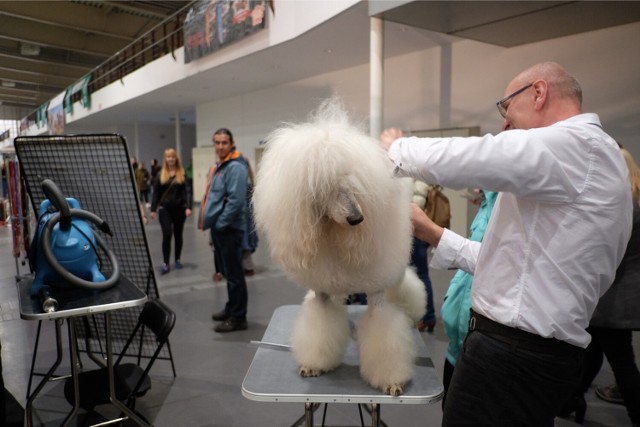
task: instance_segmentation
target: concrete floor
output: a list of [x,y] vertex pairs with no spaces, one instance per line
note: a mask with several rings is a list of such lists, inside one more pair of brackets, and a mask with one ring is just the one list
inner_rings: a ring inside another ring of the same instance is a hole
[[[151,372],[153,387],[149,393],[138,400],[137,409],[158,427],[181,426],[208,427],[291,426],[303,413],[303,404],[283,403],[260,403],[246,399],[241,394],[241,384],[257,348],[248,342],[261,339],[275,308],[283,305],[300,303],[305,291],[292,283],[269,259],[264,241],[254,256],[258,274],[247,279],[249,291],[248,330],[224,335],[213,332],[212,312],[220,310],[226,300],[226,282],[215,283],[211,280],[213,261],[207,236],[195,228],[193,217],[188,220],[184,233],[185,247],[181,256],[185,269],[157,277],[161,299],[177,313],[177,323],[170,340],[178,377],[174,378],[167,361],[158,361]],[[24,406],[37,322],[20,320],[15,283],[16,269],[21,274],[28,273],[28,267],[17,264],[11,253],[11,235],[8,227],[0,227],[0,333],[4,379],[7,390]],[[430,405],[386,405],[382,407],[382,419],[388,426],[437,426],[441,424],[441,406],[437,403]],[[70,407],[64,400],[62,382],[46,385],[42,397],[35,402],[35,425],[58,426]],[[587,397],[589,406],[584,426],[631,426],[623,406],[606,403],[596,398],[592,388]],[[361,425],[356,405],[330,404],[327,413],[326,425]],[[421,334],[437,369],[441,374],[447,340],[439,323],[434,332]],[[38,365],[42,372],[55,359],[55,346],[51,336],[53,325],[44,323]],[[438,314],[452,272],[431,271]],[[161,255],[159,226],[156,221],[146,227],[154,262],[159,266]],[[604,386],[614,381],[609,365],[605,365],[595,383]],[[557,419],[556,426],[574,426],[572,420]],[[59,369],[60,374],[70,372],[66,359]],[[640,354],[640,338],[635,334],[636,354]],[[316,425],[322,418],[318,412]],[[365,423],[369,422],[369,416],[365,414]]]

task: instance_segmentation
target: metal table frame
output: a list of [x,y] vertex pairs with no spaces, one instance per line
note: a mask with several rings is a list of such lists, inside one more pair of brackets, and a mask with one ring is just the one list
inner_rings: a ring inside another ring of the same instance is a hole
[[[370,386],[360,377],[357,343],[352,339],[348,346],[342,365],[335,370],[319,377],[303,378],[298,373],[299,368],[289,348],[289,338],[293,322],[300,309],[300,305],[286,305],[276,309],[245,377],[242,386],[242,395],[251,400],[266,402],[299,402],[305,404],[305,425],[309,427],[313,426],[313,413],[319,403],[336,403],[371,404],[372,425],[376,427],[380,426],[380,405],[385,404],[429,404],[441,400],[444,389],[431,360],[428,350],[417,330],[415,332],[417,347],[417,354],[414,379],[406,385],[403,395],[397,396],[389,396]],[[367,306],[347,306],[352,327],[365,310]]]
[[109,373],[110,402],[141,427],[151,425],[141,418],[115,397],[115,387],[113,373],[112,336],[111,327],[111,311],[142,305],[146,302],[148,296],[122,275],[117,285],[107,290],[96,292],[80,289],[66,289],[54,294],[59,303],[57,311],[46,313],[42,311],[38,298],[32,297],[30,291],[33,278],[26,278],[17,283],[20,305],[20,315],[23,320],[55,320],[55,326],[57,353],[56,360],[27,400],[25,415],[27,427],[33,427],[33,402],[50,379],[54,377],[55,371],[62,361],[63,353],[61,334],[62,325],[65,319],[69,322],[69,350],[71,362],[71,376],[74,382],[75,403],[71,411],[60,425],[67,427],[79,409],[78,368],[78,355],[75,329],[72,324],[71,318],[101,313],[105,315],[107,362]]

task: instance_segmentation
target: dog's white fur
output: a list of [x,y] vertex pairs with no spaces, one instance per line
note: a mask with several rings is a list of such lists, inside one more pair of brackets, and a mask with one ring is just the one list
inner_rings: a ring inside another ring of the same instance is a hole
[[253,202],[257,228],[267,236],[272,256],[297,283],[309,289],[294,327],[291,339],[294,355],[301,367],[301,376],[316,376],[340,366],[350,335],[344,296],[348,294],[363,292],[368,294],[369,306],[358,327],[361,376],[373,386],[397,396],[413,375],[415,348],[411,328],[424,313],[426,300],[424,286],[412,270],[407,269],[411,248],[410,187],[393,176],[393,166],[381,144],[350,123],[347,113],[337,100],[329,100],[322,104],[308,122],[281,126],[270,135],[259,168]]

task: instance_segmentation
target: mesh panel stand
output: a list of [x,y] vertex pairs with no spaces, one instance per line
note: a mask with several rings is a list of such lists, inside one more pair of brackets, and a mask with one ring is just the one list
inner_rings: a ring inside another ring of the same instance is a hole
[[[121,273],[151,298],[159,298],[158,290],[139,205],[137,190],[125,139],[121,135],[109,134],[90,135],[68,135],[17,137],[14,142],[26,187],[36,213],[42,201],[46,199],[40,183],[45,179],[53,180],[65,196],[77,199],[81,209],[94,213],[109,224],[114,236],[109,236],[94,228],[94,233],[99,234],[114,253],[118,261]],[[115,311],[111,320],[114,354],[120,354],[127,339],[137,322],[141,307]],[[104,317],[94,315],[91,322],[77,322],[79,350],[88,352],[101,347],[99,331],[104,331]],[[157,347],[153,333],[144,331],[137,346],[130,346],[127,356],[150,358]],[[174,376],[176,375],[171,349],[168,342],[159,358],[170,360]],[[99,257],[102,261],[102,271],[108,275],[112,271],[105,254],[101,253]]]

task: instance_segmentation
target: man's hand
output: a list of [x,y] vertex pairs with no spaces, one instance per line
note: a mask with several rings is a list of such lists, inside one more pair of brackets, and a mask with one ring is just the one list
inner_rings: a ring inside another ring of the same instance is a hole
[[389,150],[394,141],[404,136],[404,134],[402,130],[398,128],[388,128],[383,131],[380,136],[380,140],[385,149]]
[[428,243],[433,247],[437,247],[444,230],[445,229],[434,223],[418,205],[414,203],[411,203],[412,212],[411,213],[411,218],[414,229],[414,236]]

